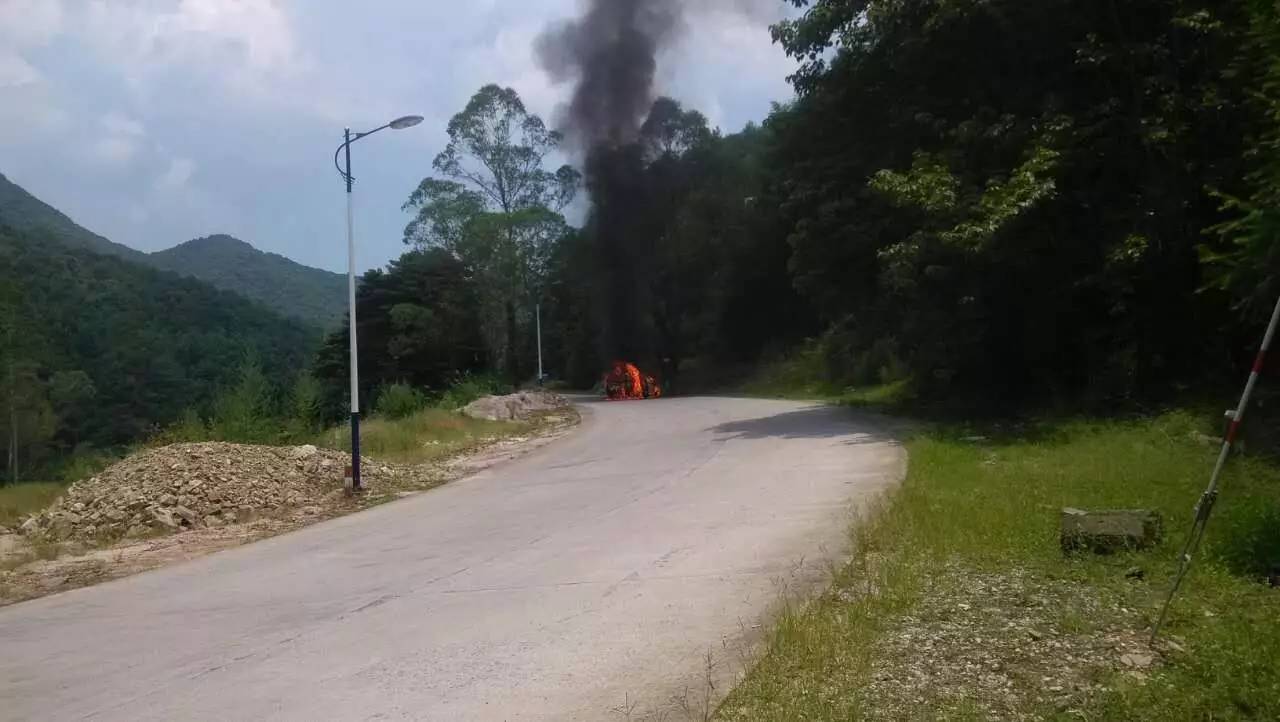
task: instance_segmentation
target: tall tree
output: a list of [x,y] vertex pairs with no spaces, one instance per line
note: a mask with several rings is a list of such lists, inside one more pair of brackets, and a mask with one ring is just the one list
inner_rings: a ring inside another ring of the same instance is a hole
[[514,90],[489,84],[477,92],[464,109],[452,118],[448,126],[449,144],[432,162],[438,176],[425,178],[404,206],[416,215],[406,229],[404,243],[421,248],[440,247],[461,258],[485,290],[483,323],[492,354],[513,380],[520,374],[519,327],[532,316],[532,307],[542,295],[550,247],[568,230],[560,211],[574,198],[580,184],[580,174],[567,164],[553,171],[546,168],[547,160],[561,144],[561,134],[547,129],[540,117],[528,112]]

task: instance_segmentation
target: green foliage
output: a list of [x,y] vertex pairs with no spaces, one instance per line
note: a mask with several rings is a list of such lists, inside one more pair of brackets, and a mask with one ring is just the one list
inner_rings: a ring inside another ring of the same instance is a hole
[[376,403],[374,407],[376,415],[390,419],[401,419],[409,416],[427,406],[429,402],[426,394],[410,385],[402,383],[395,383],[383,387],[379,390]]
[[[367,272],[357,294],[359,365],[362,398],[370,398],[377,388],[401,381],[419,389],[443,389],[456,375],[484,369],[488,360],[481,334],[479,288],[465,265],[447,251],[437,248],[408,252],[385,269]],[[316,359],[313,374],[325,387],[325,418],[338,419],[346,407],[349,372],[348,331],[345,327],[327,338]]]
[[324,390],[322,384],[310,373],[305,371],[298,374],[288,395],[288,416],[294,424],[294,433],[299,434],[313,433],[320,430],[325,420],[324,399]]
[[555,171],[545,170],[543,161],[557,149],[562,139],[559,133],[548,130],[539,116],[529,113],[514,90],[490,84],[480,89],[461,112],[452,117],[448,127],[449,145],[434,159],[433,170],[444,178],[426,177],[403,207],[416,215],[405,230],[404,242],[419,249],[442,249],[455,255],[485,292],[478,296],[480,323],[490,358],[515,382],[527,364],[521,337],[528,337],[535,307],[543,294],[552,248],[569,230],[560,211],[573,199],[581,180],[577,171],[566,165]]
[[[479,442],[523,432],[528,427],[521,423],[488,421],[473,419],[454,412],[435,408],[426,408],[400,419],[372,418],[361,424],[361,452],[380,460],[399,463],[424,463],[455,453]],[[316,443],[326,447],[350,451],[350,427],[337,427],[325,433]]]
[[454,410],[459,409],[484,396],[504,394],[511,391],[510,385],[502,381],[497,375],[490,373],[482,374],[462,374],[451,383],[440,396],[437,402],[438,407],[445,410]]
[[210,435],[217,440],[241,443],[272,443],[278,439],[281,431],[274,414],[273,389],[256,358],[251,356],[245,358],[239,366],[239,380],[214,400],[209,425]]
[[277,254],[262,252],[245,242],[227,235],[215,235],[189,241],[168,249],[145,255],[145,263],[154,267],[201,280],[217,288],[235,293],[259,303],[275,312],[317,329],[334,328],[341,320],[346,307],[347,279],[344,275],[304,266]]
[[[0,325],[14,321],[14,343],[4,343],[0,355],[13,360],[14,391],[0,394],[0,408],[7,409],[12,399],[24,410],[20,417],[20,459],[28,470],[32,464],[57,466],[57,460],[92,449],[107,450],[143,440],[176,421],[186,408],[211,408],[215,396],[239,378],[238,364],[247,351],[262,361],[257,373],[272,385],[296,372],[310,353],[313,333],[237,296],[111,257],[70,248],[51,240],[0,229],[0,277],[12,292],[0,301]],[[7,384],[9,361],[3,361],[0,384]]]
[[79,226],[63,213],[36,198],[0,174],[0,227],[7,227],[14,230],[52,239],[70,249],[85,250],[100,254],[114,256],[141,263],[147,254],[123,245],[112,242]]
[[41,238],[50,238],[73,250],[84,250],[115,257],[202,280],[219,289],[233,292],[262,304],[274,312],[316,328],[332,327],[340,318],[345,306],[345,279],[342,275],[303,266],[278,255],[261,252],[244,242],[226,235],[218,235],[193,240],[163,251],[144,253],[111,241],[84,228],[0,175],[0,225]]
[[[1055,0],[1047,3],[847,0],[814,0],[803,15],[774,27],[775,38],[804,65],[794,79],[800,97],[792,106],[776,109],[766,125],[776,137],[770,155],[796,286],[814,304],[842,349],[836,376],[864,383],[880,369],[875,346],[892,339],[896,357],[929,395],[984,391],[997,403],[1063,398],[1149,398],[1226,371],[1244,328],[1249,345],[1255,344],[1258,303],[1233,316],[1229,302],[1274,298],[1276,289],[1266,288],[1276,246],[1267,217],[1280,195],[1267,189],[1276,152],[1254,153],[1252,140],[1275,134],[1275,11],[1268,3],[1149,0],[1126,3]],[[1206,230],[1216,228],[1223,240],[1206,245]],[[1228,293],[1197,293],[1209,282]],[[901,375],[897,364],[886,364],[887,377]]]
[[66,488],[66,484],[55,482],[37,482],[29,481],[0,487],[0,526],[17,527],[26,516],[44,509],[62,494]]

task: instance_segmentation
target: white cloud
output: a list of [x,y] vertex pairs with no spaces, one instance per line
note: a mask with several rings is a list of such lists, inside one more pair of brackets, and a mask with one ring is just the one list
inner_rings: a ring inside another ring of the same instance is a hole
[[174,191],[186,188],[194,173],[196,167],[194,162],[186,158],[176,157],[171,159],[168,167],[155,183],[156,191]]
[[106,136],[93,141],[91,145],[91,154],[97,160],[108,165],[123,165],[132,160],[138,152],[139,148],[138,142],[132,138],[121,136]]
[[30,46],[41,46],[57,35],[62,30],[64,15],[61,0],[0,0],[0,41],[17,47]]
[[100,122],[105,132],[113,135],[135,137],[144,135],[144,128],[141,123],[116,111],[112,111],[103,117]]
[[9,88],[33,84],[42,80],[41,74],[22,57],[16,54],[0,54],[0,88]]

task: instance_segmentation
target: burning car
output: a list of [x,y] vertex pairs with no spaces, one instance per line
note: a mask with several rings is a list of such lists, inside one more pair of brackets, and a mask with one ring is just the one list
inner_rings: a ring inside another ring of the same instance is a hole
[[610,400],[625,400],[659,398],[662,394],[662,390],[660,385],[653,376],[642,373],[637,366],[629,362],[616,361],[604,377],[603,382],[606,397]]

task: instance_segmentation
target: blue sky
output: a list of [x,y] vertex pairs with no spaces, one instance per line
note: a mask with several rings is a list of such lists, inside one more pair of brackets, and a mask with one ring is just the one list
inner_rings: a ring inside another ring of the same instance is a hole
[[[533,40],[548,22],[578,14],[578,0],[469,0],[372,0],[362,3],[327,0],[0,0],[0,165],[1,172],[96,233],[143,250],[158,250],[198,236],[225,232],[312,266],[345,271],[343,189],[330,160],[345,125],[365,130],[407,113],[427,118],[417,129],[378,134],[356,146],[359,267],[381,266],[404,251],[400,235],[408,218],[399,208],[444,144],[446,122],[483,83],[496,82],[517,89],[530,109],[550,120],[571,89],[551,84],[532,58]],[[692,9],[682,38],[659,59],[659,91],[700,110],[728,132],[767,115],[769,104],[792,96],[784,77],[795,67],[770,40],[767,25],[786,11],[783,1],[752,0],[750,13],[713,10],[732,3],[688,0]]]

